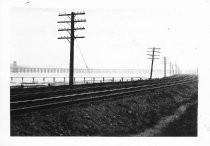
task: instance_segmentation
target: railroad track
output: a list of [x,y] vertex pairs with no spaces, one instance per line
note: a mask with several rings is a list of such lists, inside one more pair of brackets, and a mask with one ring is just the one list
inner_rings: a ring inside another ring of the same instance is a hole
[[[51,92],[53,93],[61,91],[68,91],[73,89],[69,89],[69,86],[65,85],[61,86],[57,89],[59,87],[52,87],[54,86],[48,87],[41,87],[24,89],[18,88],[20,89],[11,89],[11,93],[10,93],[12,97],[22,96],[31,94],[47,93]],[[97,83],[83,84],[79,85],[75,85],[73,90],[75,91],[77,90],[81,90],[93,88],[97,88],[107,86],[113,87],[114,86],[118,86],[120,84],[128,84],[128,82],[124,81],[126,82],[117,82]],[[145,83],[150,82],[148,83],[155,82],[157,80],[159,81],[160,79],[158,78],[154,80],[139,80],[143,83]],[[171,78],[179,78],[181,77],[175,76],[170,77]],[[160,80],[166,80],[168,77],[166,78]],[[131,81],[134,82],[140,82],[138,81]],[[88,86],[91,84],[91,87]],[[89,87],[86,87],[87,86]]]
[[[121,86],[117,88],[114,85],[112,89],[108,88],[109,89],[105,89],[93,87],[93,91],[86,92],[86,90],[83,91],[85,92],[77,93],[68,93],[68,92],[63,95],[59,95],[60,90],[57,94],[53,95],[51,94],[56,92],[47,91],[44,93],[34,94],[29,94],[25,95],[25,97],[20,100],[12,101],[10,103],[11,112],[12,114],[17,113],[27,112],[37,110],[44,109],[61,106],[78,103],[89,102],[97,100],[107,99],[112,98],[116,98],[121,96],[133,94],[142,92],[146,92],[156,90],[158,89],[170,87],[182,84],[186,84],[190,82],[194,82],[197,81],[197,78],[192,76],[183,76],[181,77],[164,79],[162,80],[158,80],[145,84],[135,84],[128,86]],[[30,96],[36,95],[35,97],[39,95],[40,95],[41,94],[41,95],[46,94],[46,96],[42,96],[42,98],[30,98]]]
[[[63,87],[60,89],[50,89],[46,88],[38,90],[37,89],[33,90],[35,91],[31,90],[14,94],[15,93],[11,92],[10,99],[11,103],[13,101],[19,101],[29,99],[35,99],[44,98],[61,94],[61,95],[70,94],[81,93],[89,91],[96,91],[108,89],[115,89],[125,87],[137,86],[142,85],[148,85],[156,83],[165,82],[166,79],[167,81],[167,78],[163,79],[147,80],[134,81],[132,82],[118,82],[106,84],[92,84],[87,87],[81,86],[83,87],[78,87],[74,89],[70,89],[67,85],[65,88]],[[175,79],[181,80],[181,78],[175,77],[171,78],[174,80]]]

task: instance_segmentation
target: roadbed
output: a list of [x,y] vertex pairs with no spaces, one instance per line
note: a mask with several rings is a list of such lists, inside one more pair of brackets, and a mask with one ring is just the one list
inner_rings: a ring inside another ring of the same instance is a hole
[[[196,82],[195,83],[191,83],[168,88],[155,90],[154,92],[119,97],[119,98],[74,105],[70,105],[53,109],[39,111],[17,115],[11,115],[11,136],[137,136],[145,131],[154,127],[165,117],[173,115],[180,107],[184,105],[196,103],[198,98],[198,86]],[[187,114],[187,116],[180,116],[180,117],[161,129],[161,133],[150,135],[140,135],[144,136],[197,136],[197,105],[193,109],[186,109],[183,115]],[[193,125],[192,127],[187,129],[195,128],[189,133],[183,134],[178,132],[183,129],[184,125]],[[187,122],[186,117],[193,119],[194,123]]]

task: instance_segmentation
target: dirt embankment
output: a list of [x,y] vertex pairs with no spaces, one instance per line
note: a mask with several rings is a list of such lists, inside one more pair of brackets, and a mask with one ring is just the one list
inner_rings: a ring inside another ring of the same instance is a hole
[[197,103],[193,105],[186,109],[185,113],[180,116],[179,118],[174,121],[170,123],[169,124],[167,127],[163,128],[161,132],[158,136],[197,136],[197,109],[198,105]]
[[[165,89],[157,90],[154,93],[138,94],[105,101],[99,101],[92,103],[88,103],[80,105],[68,106],[42,111],[24,114],[16,116],[11,116],[11,136],[18,136],[22,135],[29,136],[35,135],[33,136],[123,136],[136,135],[157,124],[161,117],[168,116],[174,113],[180,106],[188,103],[192,103],[197,101],[197,83],[190,83],[187,85],[181,85]],[[163,135],[167,135],[166,131]],[[181,125],[178,122],[177,125]],[[196,116],[194,115],[188,115],[191,116]],[[195,110],[197,111],[197,107]]]

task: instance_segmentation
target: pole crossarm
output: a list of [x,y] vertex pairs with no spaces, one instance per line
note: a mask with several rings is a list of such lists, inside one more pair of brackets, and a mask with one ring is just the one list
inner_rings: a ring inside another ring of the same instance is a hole
[[62,36],[57,38],[60,39],[64,39],[68,40],[68,41],[70,44],[70,55],[69,72],[69,86],[73,88],[74,80],[74,40],[78,38],[86,38],[83,36],[75,36],[75,34],[74,34],[76,30],[82,30],[86,28],[82,27],[77,27],[75,28],[74,26],[76,22],[86,22],[86,19],[75,19],[75,16],[78,15],[83,15],[86,13],[84,12],[72,12],[68,14],[67,13],[63,14],[59,14],[58,16],[66,16],[71,20],[67,21],[57,21],[57,23],[65,23],[69,25],[71,27],[69,28],[59,28],[58,31],[67,31],[69,34],[69,36]]
[[[146,55],[153,56],[152,54],[148,54]],[[153,55],[156,56],[161,56],[159,55]]]
[[149,59],[160,59],[158,58],[146,58]]
[[[67,36],[63,36],[65,37],[58,37],[58,39],[71,39],[71,37]],[[85,36],[76,36],[72,37],[76,39],[77,38],[85,38]]]
[[[71,28],[59,28],[58,31],[71,31]],[[86,28],[82,27],[77,28],[79,27],[73,29],[76,30],[84,30]]]
[[152,53],[150,54],[146,54],[150,57],[152,58],[148,58],[146,59],[151,59],[152,60],[151,65],[150,78],[151,79],[152,79],[153,69],[153,64],[155,59],[160,59],[158,58],[154,58],[161,55],[158,54],[157,56],[155,53],[159,53],[161,52],[155,50],[160,50],[160,48],[156,48],[155,47],[151,48],[146,48],[148,49],[152,49],[146,52]]
[[146,48],[149,49],[155,49],[153,50],[157,49],[160,50],[160,48]]
[[76,39],[77,38],[85,38],[85,36],[75,36],[74,38]]
[[[74,22],[86,22],[86,19],[77,19],[79,20],[74,20]],[[57,21],[57,23],[71,23],[71,21]]]
[[86,19],[79,19],[81,20],[77,19],[79,20],[74,20],[74,22],[86,22]]
[[[151,50],[147,50],[147,52],[154,52]],[[153,51],[160,53],[159,51],[155,50]],[[148,49],[149,49],[149,48],[148,47]]]
[[[85,15],[85,12],[76,12],[74,13],[73,14],[74,15]],[[70,13],[66,13],[62,14],[57,15],[59,16],[69,16],[73,15]]]
[[57,23],[71,23],[71,21],[57,21]]
[[154,50],[154,52],[159,53],[161,52]]

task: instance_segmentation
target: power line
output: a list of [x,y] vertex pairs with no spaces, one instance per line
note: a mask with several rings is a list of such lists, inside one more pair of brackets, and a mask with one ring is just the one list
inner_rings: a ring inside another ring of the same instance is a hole
[[[160,48],[156,48],[154,47],[152,48],[146,48],[150,50],[149,51],[146,51],[151,53],[153,54],[146,54],[150,57],[153,57],[151,58],[147,58],[152,60],[151,65],[150,78],[151,80],[152,78],[153,68],[153,64],[154,60],[157,59],[160,59],[156,57],[156,58],[154,57],[157,56],[159,56],[159,54],[157,55],[154,54],[156,53],[160,53],[160,52],[156,50],[160,50]],[[153,49],[151,50],[149,49]]]
[[81,55],[84,63],[85,63],[85,65],[90,77],[91,77],[90,71],[88,66],[85,60],[84,56],[78,43],[76,39],[77,48],[78,47]]
[[69,73],[69,86],[72,87],[73,87],[74,73],[74,40],[78,38],[86,38],[83,36],[75,36],[74,34],[76,30],[82,30],[86,28],[82,27],[78,27],[74,28],[75,22],[86,22],[86,20],[84,19],[76,19],[74,18],[78,15],[83,15],[86,13],[84,12],[72,12],[69,14],[66,13],[57,15],[60,16],[66,16],[71,20],[69,21],[59,21],[56,23],[65,23],[69,25],[71,27],[69,28],[61,28],[57,30],[60,31],[66,31],[68,32],[70,36],[62,36],[57,38],[60,39],[64,39],[68,40],[68,41],[70,44],[70,56]]

